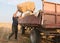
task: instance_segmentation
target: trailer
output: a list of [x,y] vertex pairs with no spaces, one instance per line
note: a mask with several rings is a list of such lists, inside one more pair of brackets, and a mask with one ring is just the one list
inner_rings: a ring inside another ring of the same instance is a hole
[[[44,1],[42,1],[42,7],[43,7],[41,11],[39,11],[39,13],[37,17],[33,15],[29,15],[24,17],[24,18],[19,19],[18,23],[21,25],[22,34],[26,33],[25,32],[25,27],[27,27],[31,28],[30,39],[31,39],[31,43],[39,43],[40,40],[42,36],[46,36],[47,37],[47,41],[49,36],[55,36],[53,37],[60,36],[60,4],[50,2]],[[42,35],[42,33],[43,33],[43,34]]]

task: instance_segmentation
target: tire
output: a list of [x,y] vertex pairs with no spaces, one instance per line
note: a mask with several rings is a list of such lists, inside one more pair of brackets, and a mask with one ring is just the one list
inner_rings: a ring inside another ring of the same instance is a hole
[[23,26],[22,25],[20,31],[21,35],[25,34],[25,27]]
[[40,33],[37,29],[33,29],[30,34],[30,37],[31,43],[40,43]]

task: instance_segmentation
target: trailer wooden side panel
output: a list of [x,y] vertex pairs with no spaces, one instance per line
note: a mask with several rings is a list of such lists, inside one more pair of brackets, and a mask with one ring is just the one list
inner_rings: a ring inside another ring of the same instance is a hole
[[44,21],[43,19],[44,22],[43,23],[44,27],[49,28],[60,28],[60,4],[48,2],[44,2],[43,5],[45,6],[43,6],[44,18],[43,17]]
[[57,24],[60,24],[60,16],[57,16]]
[[60,5],[58,3],[56,6],[57,14],[60,15]]
[[46,2],[44,2],[44,12],[47,12],[52,13],[50,12],[55,13],[55,4]]
[[53,15],[44,15],[44,24],[55,24],[55,16]]

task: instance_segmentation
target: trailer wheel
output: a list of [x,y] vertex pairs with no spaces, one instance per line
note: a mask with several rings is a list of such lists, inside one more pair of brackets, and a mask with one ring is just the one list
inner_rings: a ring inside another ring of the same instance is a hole
[[21,35],[25,34],[25,27],[23,26],[22,25],[20,31]]
[[33,29],[30,34],[30,37],[31,43],[40,43],[40,33],[37,29]]

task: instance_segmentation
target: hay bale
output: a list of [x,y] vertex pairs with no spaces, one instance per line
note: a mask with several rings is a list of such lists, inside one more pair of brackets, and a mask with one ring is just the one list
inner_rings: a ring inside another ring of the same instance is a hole
[[18,10],[22,12],[26,12],[27,10],[34,11],[35,7],[35,6],[34,2],[25,2],[17,5]]

